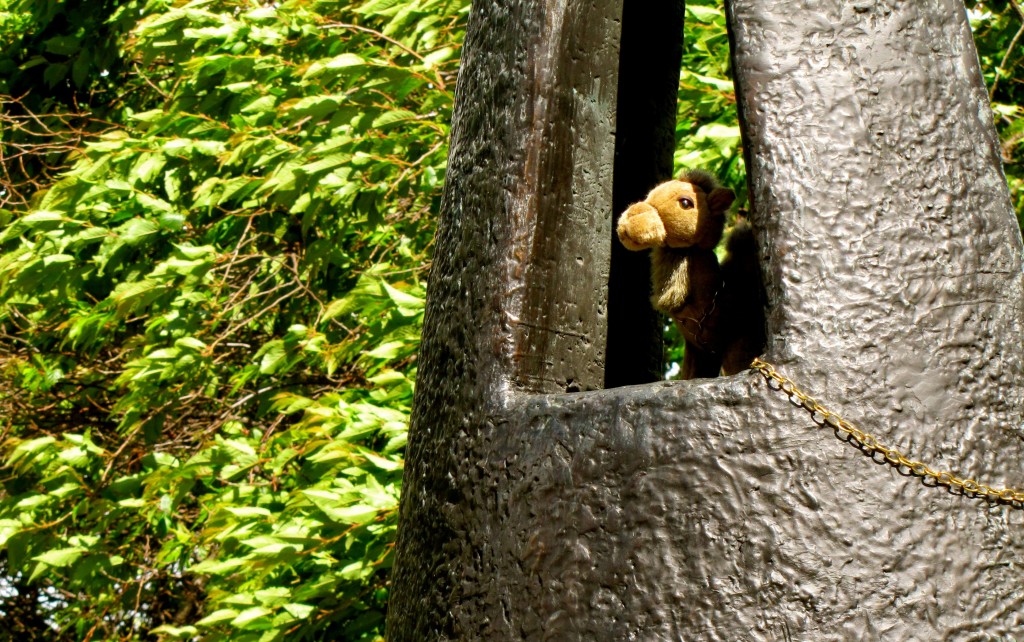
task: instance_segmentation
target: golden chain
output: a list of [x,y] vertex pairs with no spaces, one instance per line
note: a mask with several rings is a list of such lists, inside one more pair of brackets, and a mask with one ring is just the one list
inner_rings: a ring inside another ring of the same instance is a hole
[[904,471],[965,494],[1013,504],[1019,508],[1024,507],[1024,491],[1012,488],[998,489],[971,479],[963,479],[949,472],[934,470],[922,462],[909,459],[897,450],[886,446],[874,436],[859,429],[854,425],[823,407],[819,402],[796,387],[793,381],[778,373],[772,365],[756,357],[750,367],[759,372],[765,379],[770,390],[779,390],[786,394],[794,405],[804,408],[818,426],[832,428],[839,439],[852,443],[873,458],[876,453],[882,454],[885,461],[900,471]]

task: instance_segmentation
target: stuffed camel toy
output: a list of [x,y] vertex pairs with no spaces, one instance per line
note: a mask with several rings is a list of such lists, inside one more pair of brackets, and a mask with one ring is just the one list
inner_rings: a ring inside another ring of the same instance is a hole
[[681,374],[683,379],[733,374],[746,369],[762,349],[765,340],[763,295],[755,241],[748,224],[740,223],[733,227],[726,244],[727,256],[720,266],[714,249],[722,238],[726,213],[736,197],[734,192],[721,186],[711,174],[700,170],[687,170],[677,179],[660,184],[649,193],[644,201],[631,205],[620,217],[617,226],[618,237],[626,248],[637,251],[651,249],[653,306],[674,320],[686,342]]

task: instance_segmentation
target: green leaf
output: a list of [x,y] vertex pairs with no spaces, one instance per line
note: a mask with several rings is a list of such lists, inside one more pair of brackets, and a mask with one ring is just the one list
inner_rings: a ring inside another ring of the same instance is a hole
[[259,370],[261,374],[273,374],[284,365],[288,355],[287,350],[283,342],[279,341],[275,341],[270,343],[265,347],[265,351],[260,362],[260,366]]
[[11,519],[0,519],[0,549],[4,546],[10,538],[20,532],[22,529],[21,523],[19,521]]
[[416,120],[416,114],[407,110],[396,109],[398,110],[390,110],[382,114],[373,120],[372,126],[378,128],[383,128],[387,126],[409,120]]
[[316,609],[315,607],[304,604],[291,603],[283,605],[283,609],[297,619],[307,619]]
[[116,232],[123,242],[129,245],[134,245],[142,242],[145,238],[158,232],[160,228],[155,223],[141,218],[133,218],[124,225],[117,229]]
[[241,612],[229,623],[236,628],[247,628],[251,626],[259,620],[271,615],[272,611],[263,607],[252,607]]
[[399,290],[391,286],[385,282],[380,283],[390,299],[406,314],[411,314],[422,310],[425,305],[425,299]]
[[33,558],[34,560],[55,568],[61,568],[69,566],[79,559],[82,555],[86,553],[87,549],[76,546],[49,551]]
[[442,47],[424,56],[424,64],[429,67],[433,67],[442,62],[449,60],[455,54],[455,49],[451,47]]
[[151,630],[150,634],[165,634],[175,638],[191,637],[198,634],[198,629],[194,626],[190,626],[178,627],[170,625],[162,625]]
[[309,66],[304,75],[304,78],[312,78],[320,75],[325,72],[359,66],[366,64],[364,60],[359,55],[352,53],[344,53],[328,60],[320,61],[316,62]]
[[207,616],[195,622],[197,626],[210,626],[233,620],[238,617],[239,613],[236,609],[218,609]]
[[399,355],[408,345],[402,341],[392,341],[383,344],[366,353],[366,356],[376,359],[387,360],[393,359]]
[[699,5],[695,3],[691,2],[686,5],[686,9],[687,18],[693,19],[700,22],[711,23],[717,21],[724,20],[724,14],[722,10],[716,7]]
[[370,0],[370,1],[360,6],[356,10],[357,13],[368,14],[382,13],[396,6],[401,4],[402,0]]
[[204,351],[207,347],[205,343],[193,337],[183,337],[175,341],[175,346],[182,347],[198,352]]
[[[192,570],[197,573],[212,575],[216,576],[223,575],[228,575],[250,564],[247,560],[240,558],[229,558],[224,560],[214,559],[206,560],[194,566]],[[203,620],[198,623],[202,624]]]
[[276,97],[271,95],[265,95],[267,96],[262,96],[250,102],[239,111],[242,113],[259,113],[272,111],[276,105],[277,101]]
[[387,471],[394,471],[402,468],[402,462],[388,459],[381,457],[369,450],[361,448],[357,451],[364,457],[380,469]]
[[56,439],[50,436],[46,436],[30,440],[20,442],[11,452],[9,458],[12,463],[16,462],[20,459],[33,454],[38,453],[50,445],[55,443]]
[[269,510],[259,507],[233,507],[229,506],[224,509],[236,517],[269,517],[273,514]]
[[31,213],[21,218],[20,223],[28,227],[39,227],[51,223],[56,223],[65,220],[64,215],[60,212],[40,210]]

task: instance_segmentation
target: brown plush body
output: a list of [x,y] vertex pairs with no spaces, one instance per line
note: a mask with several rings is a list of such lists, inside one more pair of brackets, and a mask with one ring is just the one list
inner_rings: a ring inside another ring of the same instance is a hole
[[714,251],[723,234],[725,214],[735,197],[731,190],[721,187],[709,173],[690,169],[677,180],[669,181],[654,188],[643,202],[631,205],[618,220],[617,232],[622,243],[630,250],[652,249],[652,302],[656,308],[672,317],[687,343],[681,378],[712,377],[722,372],[730,374],[746,369],[764,345],[763,312],[760,278],[755,245],[748,225],[736,225],[727,243],[728,256],[720,266]]

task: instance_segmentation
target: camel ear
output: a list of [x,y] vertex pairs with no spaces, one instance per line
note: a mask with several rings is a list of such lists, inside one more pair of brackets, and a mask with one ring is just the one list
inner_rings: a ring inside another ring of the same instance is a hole
[[712,211],[719,212],[725,212],[735,200],[735,194],[731,189],[725,188],[715,188],[710,193],[708,199],[708,203]]

